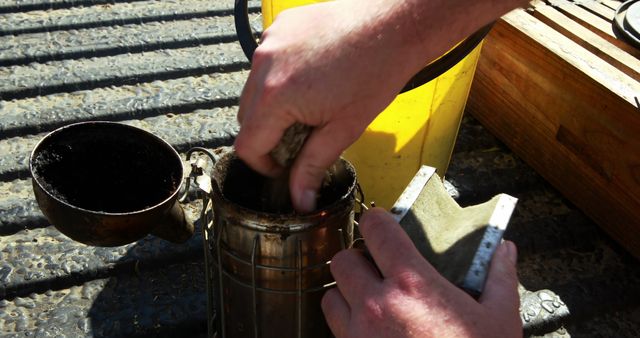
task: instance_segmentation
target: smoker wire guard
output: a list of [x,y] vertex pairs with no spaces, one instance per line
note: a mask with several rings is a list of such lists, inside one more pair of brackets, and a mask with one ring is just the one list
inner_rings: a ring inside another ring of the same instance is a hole
[[[216,292],[220,303],[218,307],[222,307],[224,303],[224,296],[220,289],[214,290],[214,278],[217,278],[219,285],[223,285],[222,279],[223,275],[239,285],[252,290],[252,318],[254,330],[253,334],[256,338],[260,336],[258,331],[257,292],[261,292],[285,295],[297,295],[297,337],[302,338],[302,297],[304,293],[322,292],[334,286],[336,281],[327,284],[303,289],[302,284],[302,278],[303,272],[319,269],[328,266],[330,261],[319,264],[303,267],[302,258],[302,242],[298,240],[296,251],[297,268],[261,265],[255,262],[258,237],[254,236],[251,258],[245,259],[224,248],[219,235],[223,229],[219,227],[214,230],[213,219],[211,177],[204,173],[204,163],[201,158],[192,160],[193,153],[199,152],[207,156],[214,165],[222,155],[218,156],[208,149],[200,147],[193,147],[186,154],[186,160],[191,166],[191,172],[185,179],[184,190],[178,200],[181,203],[185,202],[190,194],[190,187],[194,182],[197,186],[197,195],[195,199],[203,200],[199,218],[202,228],[207,299],[207,323],[208,337],[219,338],[226,338],[224,310],[217,314],[214,310],[217,306],[214,296]],[[257,269],[296,273],[297,285],[296,290],[279,290],[257,287],[255,278]],[[222,264],[222,253],[236,261],[251,267],[252,271],[251,285],[236,278],[229,272],[221,268]],[[359,217],[368,207],[364,204],[364,194],[356,178],[355,187],[353,191],[355,201],[360,210],[354,210],[354,225],[357,226]],[[362,239],[356,236],[354,231],[353,240],[348,244],[346,235],[340,236],[342,249],[351,248],[363,243]],[[215,325],[218,321],[222,323],[219,333]],[[214,276],[213,266],[218,273]]]

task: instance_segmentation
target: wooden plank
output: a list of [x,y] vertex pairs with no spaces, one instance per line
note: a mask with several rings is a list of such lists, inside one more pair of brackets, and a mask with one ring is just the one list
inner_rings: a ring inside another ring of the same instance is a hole
[[618,9],[618,7],[624,2],[612,0],[598,0],[598,2],[607,7],[614,10],[614,11]]
[[[507,15],[496,26],[487,39],[476,73],[468,104],[469,111],[497,136],[633,254],[640,259],[640,137],[640,112],[635,104],[639,92],[638,83],[611,66],[603,67],[606,63],[575,43],[519,9]],[[628,82],[622,89],[614,82],[626,77]],[[607,75],[597,76],[596,71]]]
[[[532,14],[540,20],[580,45],[591,52],[627,74],[636,80],[640,81],[640,61],[637,57],[626,52],[590,30],[572,20],[555,9],[545,4],[538,4]],[[638,51],[638,57],[640,57],[640,51]]]
[[605,19],[609,21],[613,20],[616,11],[594,0],[579,0],[574,2],[576,4]]
[[623,41],[618,39],[614,33],[612,23],[580,7],[565,0],[547,0],[548,4],[573,20],[579,23],[626,52],[637,57],[640,57],[640,51],[636,48]]
[[571,18],[601,34],[607,35],[616,39],[610,22],[574,4],[564,0],[551,0],[547,2],[552,6]]
[[517,10],[502,18],[508,23],[521,30],[547,48],[553,55],[557,55],[563,58],[563,60],[588,76],[594,81],[609,89],[622,98],[633,105],[637,102],[635,99],[640,91],[640,83],[594,55],[566,37],[525,12],[524,10]]

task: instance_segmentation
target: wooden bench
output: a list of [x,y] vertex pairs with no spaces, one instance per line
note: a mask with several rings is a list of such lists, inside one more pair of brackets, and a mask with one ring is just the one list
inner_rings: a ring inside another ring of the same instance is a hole
[[617,38],[612,23],[616,10],[623,2],[610,0],[585,0],[579,1],[553,0],[533,2],[530,8],[516,10],[503,17],[496,25],[486,40],[468,103],[468,111],[589,216],[636,257],[640,256],[640,50]]

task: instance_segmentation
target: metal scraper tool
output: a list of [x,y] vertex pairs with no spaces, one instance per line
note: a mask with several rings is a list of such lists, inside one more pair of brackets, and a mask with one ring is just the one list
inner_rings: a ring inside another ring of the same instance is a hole
[[448,280],[473,296],[478,297],[483,291],[491,260],[494,253],[501,241],[517,201],[514,197],[501,193],[485,203],[461,208],[448,194],[441,180],[435,172],[435,168],[422,166],[396,202],[390,211],[407,233],[423,256]]

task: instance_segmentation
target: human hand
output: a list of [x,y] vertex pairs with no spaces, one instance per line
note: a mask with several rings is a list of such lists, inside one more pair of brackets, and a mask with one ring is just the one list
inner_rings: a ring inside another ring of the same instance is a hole
[[289,184],[295,209],[306,213],[315,209],[316,194],[322,182],[325,171],[363,132],[369,123],[391,102],[407,81],[430,61],[443,54],[456,43],[523,1],[517,0],[479,1],[470,6],[467,0],[340,0],[293,8],[282,12],[262,36],[261,43],[253,55],[252,68],[241,97],[238,116],[241,126],[235,145],[238,156],[254,169],[265,175],[276,176],[282,170],[269,155],[287,128],[297,121],[314,128],[292,167]]
[[381,209],[371,209],[362,216],[360,229],[370,252],[382,274],[356,249],[342,251],[335,256],[331,263],[331,270],[338,287],[328,290],[322,299],[322,307],[328,324],[336,338],[381,337],[406,338],[450,337],[522,337],[522,326],[518,311],[519,299],[517,287],[516,258],[517,254],[515,245],[507,240],[497,248],[492,261],[484,292],[478,302],[442,277],[419,253],[407,235],[388,213]]
[[[355,141],[377,114],[385,108],[404,84],[406,78],[388,66],[392,61],[391,53],[378,53],[370,42],[369,26],[376,20],[369,18],[367,23],[353,14],[359,11],[350,7],[355,1],[334,1],[316,5],[294,8],[281,13],[270,27],[264,32],[261,43],[253,56],[252,69],[240,101],[239,119],[242,127],[235,143],[237,154],[253,168],[266,175],[275,176],[280,168],[273,162],[269,154],[281,137],[285,129],[297,121],[314,128],[291,170],[290,185],[294,207],[301,211],[312,211],[315,207],[315,197],[325,171],[351,143]],[[371,81],[382,77],[386,81]]]

